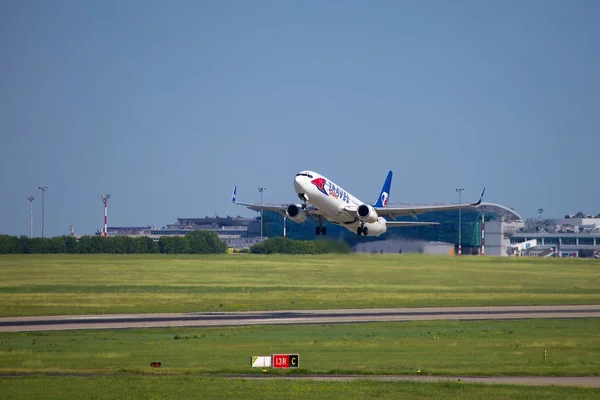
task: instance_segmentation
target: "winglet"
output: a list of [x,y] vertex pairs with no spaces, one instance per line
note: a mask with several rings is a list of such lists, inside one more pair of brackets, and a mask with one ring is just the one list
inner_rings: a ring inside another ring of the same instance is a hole
[[484,187],[479,199],[476,203],[473,203],[474,206],[479,206],[482,202],[483,197],[485,192],[485,187]]
[[232,197],[232,203],[235,203],[236,201],[236,196],[237,186],[234,186]]

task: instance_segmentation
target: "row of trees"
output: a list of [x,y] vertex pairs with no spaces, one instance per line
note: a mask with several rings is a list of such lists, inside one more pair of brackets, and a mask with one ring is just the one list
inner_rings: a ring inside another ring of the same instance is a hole
[[38,254],[59,253],[82,254],[102,253],[117,254],[135,254],[154,253],[177,254],[219,254],[227,252],[227,246],[218,236],[215,232],[197,230],[181,237],[161,237],[156,243],[153,239],[146,237],[133,238],[125,236],[112,236],[108,237],[94,236],[83,236],[78,239],[71,236],[63,236],[48,238],[31,238],[24,236],[19,237],[4,235],[0,235],[0,254]]
[[[0,254],[49,254],[53,253],[84,254],[104,253],[113,254],[143,254],[152,253],[175,254],[221,254],[227,252],[227,246],[218,236],[215,232],[197,230],[184,236],[162,236],[157,242],[150,238],[146,237],[133,238],[125,236],[83,236],[78,239],[71,236],[64,236],[48,238],[35,238],[0,235]],[[293,240],[281,237],[267,239],[253,246],[245,252],[256,254],[303,254],[350,253],[350,247],[346,242],[329,240],[309,241]]]
[[347,243],[342,241],[324,240],[313,241],[293,240],[283,237],[273,237],[265,240],[250,247],[249,252],[255,254],[325,254],[330,253],[345,254],[350,253],[351,249]]

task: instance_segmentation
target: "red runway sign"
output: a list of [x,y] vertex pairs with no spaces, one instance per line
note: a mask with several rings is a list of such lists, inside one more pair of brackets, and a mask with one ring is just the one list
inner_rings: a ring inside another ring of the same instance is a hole
[[299,368],[299,354],[273,354],[272,357],[272,368]]

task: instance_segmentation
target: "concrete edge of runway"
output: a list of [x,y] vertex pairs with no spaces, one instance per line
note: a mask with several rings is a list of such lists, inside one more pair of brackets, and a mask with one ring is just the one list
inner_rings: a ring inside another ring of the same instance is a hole
[[215,327],[257,325],[335,324],[348,323],[429,321],[440,320],[472,321],[477,320],[517,320],[539,318],[551,319],[580,318],[600,318],[600,305],[580,305],[578,306],[518,306],[496,307],[405,308],[391,309],[343,309],[321,310],[282,310],[255,312],[224,312],[170,313],[107,315],[76,315],[25,317],[8,317],[0,318],[0,332],[22,332],[88,329],[114,329],[176,327]]
[[319,375],[309,374],[311,375],[294,374],[290,375],[256,374],[215,374],[163,373],[100,373],[18,372],[8,373],[0,373],[0,379],[21,378],[38,376],[83,378],[104,377],[178,377],[182,376],[204,378],[235,379],[268,380],[298,380],[321,381],[336,381],[340,382],[361,380],[405,382],[454,382],[458,384],[512,385],[531,386],[563,386],[593,388],[600,388],[600,376],[503,376],[441,375],[333,375],[327,374]]

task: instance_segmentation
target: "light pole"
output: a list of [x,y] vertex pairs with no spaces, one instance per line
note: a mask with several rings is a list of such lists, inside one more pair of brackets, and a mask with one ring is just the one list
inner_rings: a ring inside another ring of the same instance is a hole
[[107,207],[108,199],[112,196],[109,194],[104,194],[106,195],[102,195],[101,198],[104,204],[104,235],[102,236],[106,237],[107,235]]
[[540,219],[542,219],[542,214],[544,210],[543,208],[539,208],[538,210],[539,216],[540,214]]
[[[461,243],[461,208],[459,208],[459,230],[458,249],[458,255],[460,255],[462,254]],[[456,192],[458,192],[459,200],[459,206],[461,203],[461,193],[465,191],[464,190],[463,188],[455,188]]]
[[32,219],[32,201],[33,201],[35,197],[31,196],[27,197],[27,198],[30,203],[30,238],[32,238],[32,224],[33,226]]
[[[262,207],[263,204],[263,192],[267,189],[263,187],[259,187],[258,190],[260,194],[261,198],[261,207]],[[261,209],[261,218],[260,216],[261,222],[261,241],[263,237],[263,212],[262,208]]]
[[45,191],[49,188],[46,186],[41,186],[37,188],[41,190],[42,190],[42,238],[44,238],[44,201],[44,197]]
[[481,255],[485,255],[485,209],[486,208],[482,207],[481,218]]

